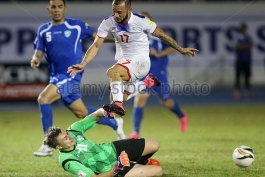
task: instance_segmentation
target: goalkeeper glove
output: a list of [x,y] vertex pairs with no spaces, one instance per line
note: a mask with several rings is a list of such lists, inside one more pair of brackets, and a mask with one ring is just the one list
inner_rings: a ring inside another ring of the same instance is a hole
[[124,151],[123,150],[118,158],[118,162],[117,163],[113,168],[113,172],[116,174],[120,172],[122,169],[123,171],[123,168],[127,166],[128,168],[130,165],[130,163],[127,153]]

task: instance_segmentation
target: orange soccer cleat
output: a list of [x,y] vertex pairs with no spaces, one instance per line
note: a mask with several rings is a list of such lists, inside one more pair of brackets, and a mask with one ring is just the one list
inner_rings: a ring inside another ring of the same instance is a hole
[[160,166],[160,162],[158,160],[151,158],[149,158],[147,164],[145,165],[151,165]]

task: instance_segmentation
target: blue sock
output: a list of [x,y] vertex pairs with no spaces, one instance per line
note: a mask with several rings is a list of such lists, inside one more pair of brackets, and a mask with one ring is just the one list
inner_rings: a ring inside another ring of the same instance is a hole
[[88,115],[95,112],[97,109],[91,107],[87,107],[88,113]]
[[106,117],[102,118],[97,121],[97,124],[107,125],[108,126],[112,128],[114,129],[112,130],[117,130],[118,127],[116,123],[115,119],[110,119]]
[[133,109],[132,117],[133,123],[134,131],[138,133],[140,132],[140,128],[143,117],[144,111],[142,107],[137,107]]
[[[106,125],[114,129],[115,130],[117,130],[118,127],[116,123],[115,119],[110,119],[106,117],[105,118],[101,118],[101,119],[97,121],[97,125],[98,124]],[[97,109],[91,107],[87,107],[88,111],[88,114],[90,114],[96,111]]]
[[174,105],[172,109],[171,107],[171,111],[175,113],[178,117],[180,120],[184,115],[184,114],[181,110],[177,102],[175,101],[174,100]]
[[53,122],[53,113],[51,107],[51,105],[49,104],[40,104],[39,107],[41,113],[41,117],[43,132],[45,133],[48,129],[48,128],[52,126]]

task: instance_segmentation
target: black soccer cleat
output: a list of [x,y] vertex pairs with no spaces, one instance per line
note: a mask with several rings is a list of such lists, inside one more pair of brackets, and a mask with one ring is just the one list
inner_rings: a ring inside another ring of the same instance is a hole
[[115,102],[113,103],[103,105],[103,109],[108,112],[113,112],[119,115],[120,116],[124,116],[126,113],[125,109],[123,108],[122,103],[117,103],[117,101],[115,105]]

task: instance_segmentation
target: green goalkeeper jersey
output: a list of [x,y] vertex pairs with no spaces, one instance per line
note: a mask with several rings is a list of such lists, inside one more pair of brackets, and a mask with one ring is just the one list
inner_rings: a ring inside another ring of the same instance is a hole
[[78,177],[90,177],[94,173],[98,174],[106,172],[112,169],[113,166],[117,163],[116,150],[114,146],[110,141],[110,143],[96,144],[86,139],[83,134],[89,129],[93,128],[96,123],[95,119],[91,116],[87,116],[87,117],[71,125],[67,130],[67,131],[74,139],[76,143],[75,148],[71,151],[66,152],[60,151],[59,162],[65,170],[72,174],[73,176]]

